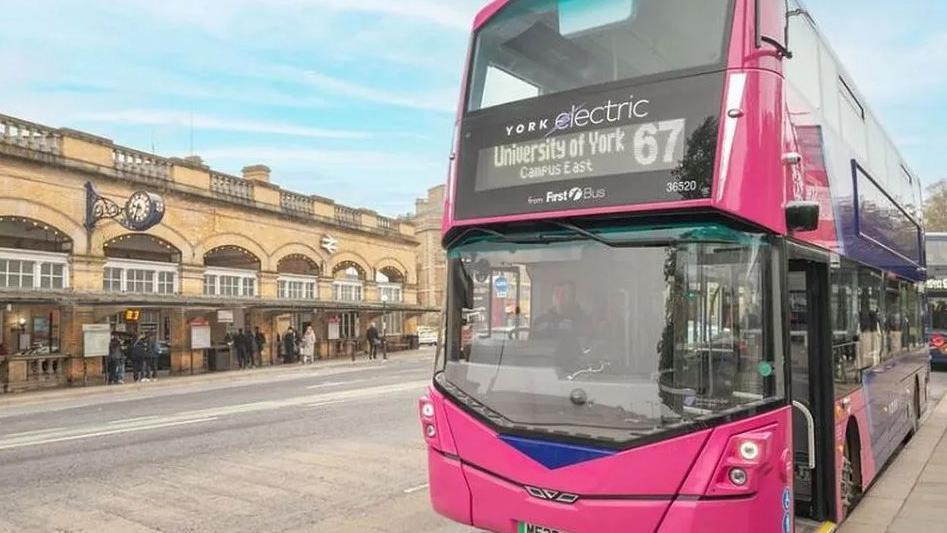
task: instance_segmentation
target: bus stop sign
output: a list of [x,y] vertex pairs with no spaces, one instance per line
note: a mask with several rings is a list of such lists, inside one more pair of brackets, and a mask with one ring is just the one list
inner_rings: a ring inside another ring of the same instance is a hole
[[494,282],[496,294],[496,298],[507,298],[509,291],[509,280],[505,277],[501,276],[496,278]]

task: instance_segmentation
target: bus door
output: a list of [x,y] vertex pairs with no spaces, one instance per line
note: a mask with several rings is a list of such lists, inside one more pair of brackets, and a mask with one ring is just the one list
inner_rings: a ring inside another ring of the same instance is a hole
[[794,486],[796,516],[818,521],[835,519],[835,495],[833,439],[834,429],[832,414],[833,402],[833,385],[831,339],[829,316],[828,265],[819,261],[795,259],[790,261],[788,279],[790,361],[791,365],[791,388],[793,411]]

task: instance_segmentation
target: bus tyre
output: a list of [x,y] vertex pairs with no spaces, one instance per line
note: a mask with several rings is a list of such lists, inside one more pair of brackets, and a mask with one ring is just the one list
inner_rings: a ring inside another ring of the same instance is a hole
[[846,440],[843,453],[841,477],[841,499],[845,516],[847,517],[855,506],[860,498],[861,494],[861,481],[860,460],[857,446],[853,445],[852,438],[850,434]]

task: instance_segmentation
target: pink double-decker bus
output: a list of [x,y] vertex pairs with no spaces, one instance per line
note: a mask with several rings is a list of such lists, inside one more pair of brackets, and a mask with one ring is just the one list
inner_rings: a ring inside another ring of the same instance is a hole
[[844,519],[902,442],[915,431],[927,399],[930,360],[922,329],[923,232],[920,220],[920,185],[809,17],[795,0],[495,0],[476,17],[456,129],[443,232],[449,270],[443,334],[432,384],[419,406],[427,447],[433,508],[455,521],[496,532],[775,532],[827,529]]

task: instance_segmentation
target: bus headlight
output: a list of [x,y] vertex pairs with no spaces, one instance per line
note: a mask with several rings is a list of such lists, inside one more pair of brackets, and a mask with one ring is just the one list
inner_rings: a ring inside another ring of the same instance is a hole
[[741,468],[732,468],[729,473],[729,478],[732,483],[737,486],[743,486],[747,484],[748,478],[747,472]]
[[426,418],[433,418],[435,414],[435,410],[433,404],[428,402],[422,402],[421,412],[422,416]]
[[437,433],[435,426],[432,424],[426,424],[425,427],[425,433],[428,438],[432,438],[436,437]]
[[742,441],[739,447],[740,456],[747,461],[755,461],[760,455],[760,448],[758,444],[752,440]]

